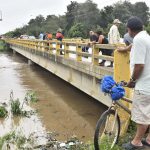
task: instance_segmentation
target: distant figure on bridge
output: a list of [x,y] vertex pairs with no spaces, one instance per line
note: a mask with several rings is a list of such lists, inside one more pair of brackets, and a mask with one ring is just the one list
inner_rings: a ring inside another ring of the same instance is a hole
[[98,40],[98,38],[93,31],[90,31],[89,34],[89,41],[87,45],[87,46],[82,47],[82,52],[88,52],[90,45],[90,43],[94,41],[97,42]]
[[113,22],[113,24],[110,29],[108,35],[109,44],[116,44],[120,42],[120,34],[118,28],[121,22],[120,23],[119,19],[115,19]]
[[119,47],[116,49],[120,52],[126,52],[131,50],[133,41],[133,37],[130,36],[129,33],[126,33],[124,36],[124,42],[126,45],[126,47]]
[[48,40],[52,40],[52,35],[49,31],[46,36],[47,41]]
[[[64,37],[64,35],[62,33],[62,29],[58,29],[56,34],[56,38],[57,40],[62,42],[62,40]],[[60,55],[63,55],[62,51],[60,51]],[[60,48],[62,48],[62,44],[60,44]]]
[[[98,39],[98,43],[101,44],[108,44],[109,43],[107,38],[103,35],[102,31],[98,31],[97,34],[99,38]],[[101,54],[104,55],[111,56],[113,51],[114,50],[105,49],[101,49],[99,50],[103,53]],[[103,60],[101,61],[103,62],[99,63],[100,66],[104,66],[106,61],[107,60]]]
[[39,39],[42,40],[43,40],[44,34],[41,32],[39,36]]
[[[118,44],[120,41],[120,34],[118,28],[121,23],[119,20],[120,19],[115,19],[113,22],[113,24],[110,29],[108,35],[109,44]],[[111,64],[107,67],[113,67],[113,62],[111,62]]]
[[46,31],[43,35],[43,40],[46,40],[47,33]]

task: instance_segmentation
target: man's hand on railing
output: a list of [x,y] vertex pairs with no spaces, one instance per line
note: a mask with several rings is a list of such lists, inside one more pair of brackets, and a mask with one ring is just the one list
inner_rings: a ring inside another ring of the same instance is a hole
[[132,46],[132,44],[131,44],[128,46],[117,47],[117,51],[120,52],[126,52],[131,50]]
[[127,51],[126,47],[118,47],[117,50],[119,52],[126,52]]

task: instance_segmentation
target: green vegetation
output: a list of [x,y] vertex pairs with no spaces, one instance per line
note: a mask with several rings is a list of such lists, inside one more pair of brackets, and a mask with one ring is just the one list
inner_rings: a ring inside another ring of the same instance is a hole
[[5,41],[0,39],[0,51],[8,50],[8,46],[5,42]]
[[21,105],[19,99],[18,99],[11,101],[11,111],[13,114],[14,115],[20,115],[22,111],[21,109]]
[[87,0],[83,3],[79,3],[75,1],[71,1],[71,2],[67,7],[67,11],[65,15],[61,15],[57,16],[53,15],[49,15],[45,18],[41,15],[37,16],[35,19],[31,19],[28,23],[28,24],[20,28],[18,28],[13,31],[6,33],[6,36],[13,37],[18,37],[23,34],[33,35],[37,37],[40,33],[41,32],[49,32],[53,33],[54,37],[57,30],[59,28],[63,29],[65,36],[66,37],[70,38],[71,37],[78,37],[87,38],[90,30],[94,30],[95,31],[101,29],[105,32],[103,33],[107,35],[107,34],[112,23],[115,18],[117,18],[122,21],[123,24],[121,25],[120,29],[119,29],[122,36],[123,36],[126,31],[125,24],[129,18],[129,17],[133,16],[137,16],[141,18],[143,21],[146,29],[150,34],[150,17],[149,8],[146,4],[145,2],[137,2],[133,4],[129,1],[120,1],[110,6],[107,6],[102,9],[98,9],[98,7],[96,3],[95,3],[91,0]]
[[13,97],[13,92],[11,92],[11,101],[10,99],[11,103],[11,110],[12,114],[17,116],[19,115],[27,117],[29,117],[33,114],[35,113],[35,112],[31,110],[32,111],[29,111],[23,110],[24,104],[28,104],[30,102],[37,102],[38,100],[36,93],[32,91],[28,91],[30,92],[27,92],[23,101],[21,105],[19,98],[18,100],[17,98],[16,101]]
[[28,91],[25,96],[25,99],[28,101],[33,102],[37,102],[38,100],[36,93],[33,91]]
[[0,106],[0,118],[3,118],[7,116],[8,114],[8,112],[4,106]]
[[[10,133],[9,133],[4,136],[0,138],[0,149],[9,149],[11,148],[12,150],[12,145],[14,149],[24,150],[25,149],[24,146],[26,143],[31,144],[33,143],[32,138],[28,137],[30,138],[26,138],[22,133],[17,133],[14,131]],[[26,148],[29,150],[32,150],[28,148]]]

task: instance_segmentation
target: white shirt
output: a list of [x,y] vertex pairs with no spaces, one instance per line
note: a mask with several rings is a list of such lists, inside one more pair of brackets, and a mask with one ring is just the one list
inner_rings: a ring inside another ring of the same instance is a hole
[[134,65],[137,64],[144,64],[144,68],[142,73],[140,77],[137,81],[135,88],[135,90],[139,90],[142,93],[148,95],[150,95],[150,37],[146,31],[141,31],[135,36],[133,40],[133,44],[132,49],[130,55],[130,63],[131,73],[133,73]]
[[110,30],[108,34],[109,45],[110,44],[115,44],[119,43],[120,39],[120,34],[118,30],[118,27],[115,25],[113,25],[110,29]]

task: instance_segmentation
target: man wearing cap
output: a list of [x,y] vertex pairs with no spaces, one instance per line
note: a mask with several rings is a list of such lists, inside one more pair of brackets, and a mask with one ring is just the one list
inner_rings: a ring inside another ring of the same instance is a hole
[[143,149],[145,145],[149,147],[150,150],[150,130],[146,138],[143,138],[147,130],[150,129],[150,78],[150,38],[149,34],[145,31],[143,31],[143,24],[140,18],[136,17],[132,17],[128,20],[127,24],[128,32],[130,36],[134,38],[133,40],[133,44],[132,49],[130,55],[130,60],[131,76],[130,80],[127,85],[130,88],[134,88],[134,92],[132,108],[131,113],[131,120],[135,122],[137,125],[137,129],[136,134],[133,140],[132,141],[122,145],[125,150],[136,150]]
[[[120,39],[120,34],[118,28],[121,22],[120,23],[119,19],[115,19],[113,22],[113,24],[110,29],[108,34],[108,38],[109,44],[115,44],[119,43]],[[111,64],[107,67],[113,67],[113,62],[111,62]]]
[[109,45],[110,44],[115,44],[119,43],[120,39],[120,34],[118,28],[121,22],[120,23],[119,19],[115,19],[113,22],[113,25],[112,25],[108,34]]

